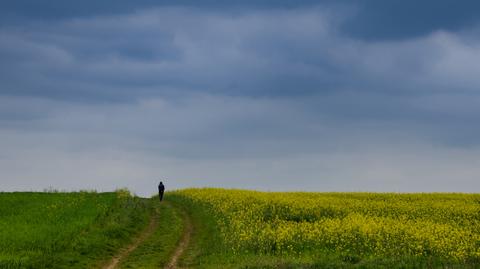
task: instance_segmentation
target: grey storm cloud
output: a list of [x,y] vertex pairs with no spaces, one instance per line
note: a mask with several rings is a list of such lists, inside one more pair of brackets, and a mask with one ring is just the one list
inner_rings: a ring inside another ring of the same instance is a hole
[[224,1],[205,0],[200,2],[191,0],[178,0],[174,2],[161,0],[141,0],[133,2],[127,0],[105,1],[98,1],[88,0],[80,2],[71,0],[52,0],[47,3],[30,0],[18,0],[0,2],[0,23],[7,24],[17,23],[26,20],[52,21],[80,17],[102,16],[131,13],[139,10],[170,6],[196,8],[211,11],[234,14],[240,12],[255,10],[307,8],[321,5],[327,7],[349,11],[350,15],[342,26],[342,30],[351,35],[365,39],[400,39],[419,36],[440,30],[455,31],[478,24],[480,3],[474,0],[465,0],[460,3],[454,0],[419,1],[407,0],[396,0],[392,1],[372,0],[359,1],[351,0],[336,1],[332,0],[305,0],[301,1],[279,0],[251,1],[232,0]]
[[[400,42],[389,41],[365,42],[346,36],[339,30],[340,20],[335,12],[318,7],[314,9],[261,11],[232,16],[219,13],[207,13],[194,9],[162,9],[125,15],[68,20],[64,22],[3,28],[1,32],[2,78],[3,92],[16,95],[21,94],[53,97],[92,98],[132,99],[143,95],[170,94],[185,91],[212,92],[254,96],[269,95],[298,95],[330,92],[342,89],[369,91],[399,91],[437,88],[449,90],[454,86],[464,90],[475,88],[478,82],[474,75],[478,48],[475,32],[469,35],[468,31],[457,33],[438,31],[422,37]],[[405,81],[398,87],[389,84],[397,78]],[[24,79],[27,73],[30,79]]]
[[387,3],[373,0],[360,3],[351,1],[339,3],[334,1],[293,3],[289,1],[265,2],[232,1],[230,5],[207,2],[200,6],[194,2],[179,2],[174,6],[162,2],[142,1],[117,1],[113,8],[106,2],[90,2],[69,6],[62,1],[36,7],[26,0],[0,4],[0,59],[0,176],[3,188],[9,190],[56,186],[67,189],[94,188],[105,190],[124,185],[144,195],[149,194],[149,186],[159,175],[174,179],[172,187],[213,185],[217,186],[282,190],[467,191],[480,187],[476,181],[479,153],[480,77],[480,43],[475,1],[466,1],[446,13],[451,0],[414,4],[410,1]]

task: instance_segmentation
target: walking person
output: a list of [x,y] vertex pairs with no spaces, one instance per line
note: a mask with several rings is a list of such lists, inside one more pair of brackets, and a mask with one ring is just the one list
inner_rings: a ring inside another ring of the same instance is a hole
[[160,201],[164,200],[163,199],[163,198],[165,187],[161,181],[158,186],[159,196]]

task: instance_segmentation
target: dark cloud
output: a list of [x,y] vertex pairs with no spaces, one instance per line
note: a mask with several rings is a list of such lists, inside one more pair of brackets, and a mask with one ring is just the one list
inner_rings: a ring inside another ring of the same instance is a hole
[[[43,173],[42,178],[54,178],[57,183],[71,171],[92,179],[108,178],[101,187],[115,186],[115,178],[145,192],[143,185],[158,172],[173,177],[187,177],[178,186],[196,185],[195,176],[210,178],[209,184],[243,187],[235,182],[221,182],[221,176],[237,179],[251,175],[252,188],[293,187],[288,178],[304,178],[302,185],[337,190],[426,190],[440,177],[437,191],[455,187],[447,180],[456,170],[460,175],[458,190],[467,190],[477,169],[472,163],[478,155],[480,130],[477,126],[480,100],[479,86],[480,40],[473,16],[473,2],[465,2],[464,14],[453,9],[451,16],[442,11],[426,17],[427,6],[423,3],[415,5],[418,9],[409,13],[410,2],[393,2],[389,5],[375,1],[334,3],[292,2],[238,2],[239,11],[225,4],[181,2],[176,6],[154,2],[120,2],[112,9],[100,2],[68,5],[65,1],[35,8],[22,1],[3,4],[2,13],[18,16],[0,26],[0,145],[5,162],[0,168],[12,180],[28,179]],[[42,160],[29,171],[22,160],[32,163]],[[65,166],[59,171],[51,171],[57,162]],[[445,8],[446,0],[431,5]],[[141,183],[131,180],[138,173]],[[458,159],[449,164],[449,154]],[[81,183],[69,184],[64,186],[80,187]],[[91,166],[91,172],[81,172]],[[418,177],[423,184],[415,184]]]
[[[64,99],[90,100],[134,100],[140,97],[205,92],[243,96],[297,96],[325,94],[342,91],[385,92],[394,95],[417,92],[448,90],[475,90],[478,82],[472,71],[477,64],[467,59],[470,66],[464,68],[448,61],[457,61],[459,54],[475,60],[478,40],[472,39],[467,32],[454,33],[441,31],[400,42],[388,41],[362,41],[345,35],[339,30],[343,13],[338,13],[318,7],[308,9],[257,11],[234,16],[216,13],[206,13],[198,9],[166,8],[126,15],[93,18],[30,26],[19,26],[2,30],[0,44],[2,93],[12,95],[30,95]],[[401,79],[403,83],[391,83]]]
[[241,8],[270,9],[273,8],[291,8],[309,6],[334,2],[330,0],[317,1],[311,0],[302,1],[302,2],[286,0],[247,1],[235,0],[224,1],[206,0],[201,2],[192,0],[179,0],[174,2],[162,0],[142,0],[133,2],[128,0],[106,1],[97,1],[89,0],[80,2],[69,0],[65,1],[57,0],[51,0],[48,4],[30,0],[20,0],[13,2],[4,2],[0,3],[0,7],[3,14],[8,15],[45,19],[51,19],[68,18],[82,16],[109,15],[121,13],[130,13],[140,9],[146,9],[156,7],[169,7],[173,6],[202,8],[210,10],[226,9],[229,10]]
[[406,0],[396,0],[390,1],[374,0],[358,1],[352,0],[336,1],[330,0],[312,1],[308,0],[304,1],[279,0],[273,1],[240,1],[235,0],[221,1],[209,0],[200,2],[191,0],[165,1],[142,0],[133,2],[125,0],[113,1],[69,1],[53,0],[46,3],[30,0],[20,0],[16,1],[4,1],[0,3],[0,23],[8,25],[30,20],[43,21],[62,20],[83,17],[89,17],[132,13],[144,9],[171,7],[186,7],[202,9],[208,11],[226,12],[231,14],[248,12],[254,10],[285,9],[294,9],[321,6],[339,10],[348,11],[349,15],[342,26],[342,30],[348,34],[362,39],[402,39],[416,37],[440,30],[456,31],[476,25],[479,21],[480,2],[473,0],[467,0],[460,2],[453,0],[421,1]]
[[474,26],[479,22],[480,2],[473,0],[468,0],[460,2],[453,0],[423,1],[409,1],[395,0],[391,1],[373,0],[366,1],[355,1],[357,9],[356,15],[349,18],[343,27],[345,31],[353,36],[370,40],[389,39],[401,39],[417,37],[441,30],[450,31],[456,31]]
[[[289,100],[284,106],[297,108],[304,112],[299,118],[314,117],[312,122],[300,122],[288,139],[298,137],[314,137],[318,134],[303,126],[314,126],[319,115],[335,125],[350,124],[357,121],[396,122],[400,125],[424,124],[415,131],[419,134],[440,128],[444,121],[457,124],[460,117],[466,126],[476,119],[476,104],[469,105],[471,114],[458,113],[459,106],[423,108],[442,93],[445,99],[452,98],[457,103],[478,99],[477,89],[480,82],[475,73],[478,67],[478,42],[469,31],[456,33],[438,32],[404,41],[363,41],[344,35],[339,29],[342,20],[337,18],[339,14],[317,7],[308,9],[257,11],[234,16],[209,12],[200,9],[170,8],[150,10],[132,14],[80,19],[58,23],[15,27],[1,30],[0,51],[2,57],[0,91],[3,95],[32,97],[90,103],[133,103],[148,98],[166,98],[170,100],[180,100],[198,95],[258,99]],[[219,129],[230,130],[228,144],[245,130],[265,131],[265,137],[282,134],[282,122],[275,126],[275,116],[264,119],[257,115],[242,121],[237,118],[226,126],[212,129],[214,133]],[[440,141],[455,138],[447,131],[436,135]],[[4,118],[20,114],[4,111]],[[198,134],[192,133],[191,140],[199,139]],[[217,141],[218,135],[206,134]],[[479,133],[474,128],[469,130],[475,134]]]

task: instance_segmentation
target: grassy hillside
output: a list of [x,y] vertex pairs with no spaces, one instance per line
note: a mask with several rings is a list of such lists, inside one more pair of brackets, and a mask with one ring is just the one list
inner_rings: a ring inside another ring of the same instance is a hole
[[476,268],[480,266],[480,195],[458,194],[387,194],[365,193],[267,193],[248,191],[213,189],[188,189],[175,192],[169,195],[169,199],[180,205],[191,214],[197,229],[190,252],[184,259],[184,265],[202,268],[295,268],[299,266],[307,268],[371,268],[398,268],[425,267]]
[[69,193],[0,193],[0,268],[86,268],[94,266],[100,261],[116,253],[119,247],[129,242],[134,234],[145,227],[151,212],[150,204],[147,200],[133,197],[127,191],[119,191],[115,193],[91,193],[87,192]]

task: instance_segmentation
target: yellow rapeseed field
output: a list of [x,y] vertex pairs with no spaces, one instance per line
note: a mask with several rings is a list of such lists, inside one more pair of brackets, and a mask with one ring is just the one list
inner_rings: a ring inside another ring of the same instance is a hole
[[406,194],[384,193],[309,193],[305,192],[285,193],[272,193],[238,190],[210,189],[185,189],[176,193],[193,203],[198,204],[212,212],[226,247],[236,253],[248,253],[294,255],[319,251],[348,255],[386,257],[421,256],[433,256],[451,260],[461,261],[480,258],[480,194]]

